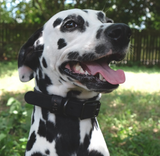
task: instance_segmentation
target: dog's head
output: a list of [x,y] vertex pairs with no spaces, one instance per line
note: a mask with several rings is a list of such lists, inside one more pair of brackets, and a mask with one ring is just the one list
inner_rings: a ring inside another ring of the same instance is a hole
[[89,92],[95,95],[100,92],[110,92],[118,87],[118,85],[125,81],[125,76],[123,70],[114,71],[109,67],[109,63],[114,60],[117,61],[121,61],[125,56],[128,50],[131,33],[130,28],[124,24],[113,24],[112,20],[107,18],[103,12],[92,10],[87,10],[74,9],[60,12],[52,17],[43,27],[36,31],[22,47],[20,50],[18,62],[20,80],[24,82],[28,81],[34,77],[36,81],[36,85],[37,89],[45,93],[66,96],[67,92],[71,90],[81,90]]

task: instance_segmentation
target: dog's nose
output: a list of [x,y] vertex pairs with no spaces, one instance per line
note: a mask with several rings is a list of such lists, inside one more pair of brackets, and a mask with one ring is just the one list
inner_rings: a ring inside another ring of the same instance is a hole
[[105,33],[106,37],[110,39],[118,44],[125,45],[123,44],[128,44],[130,40],[131,34],[131,30],[128,25],[121,23],[115,23],[117,24],[113,24],[106,28]]

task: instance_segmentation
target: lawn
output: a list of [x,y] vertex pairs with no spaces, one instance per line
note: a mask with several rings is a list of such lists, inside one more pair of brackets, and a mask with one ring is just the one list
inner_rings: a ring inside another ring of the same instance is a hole
[[[121,68],[125,71],[126,75],[126,82],[122,85],[116,90],[109,94],[103,94],[101,101],[102,105],[100,113],[98,119],[105,138],[109,149],[112,156],[160,156],[160,68],[130,67],[122,67],[112,66],[112,68],[117,69]],[[26,105],[23,99],[24,93],[29,90],[33,89],[34,83],[33,79],[30,83],[21,83],[19,80],[17,70],[17,66],[16,62],[1,62],[0,65],[0,135],[0,155],[7,156],[19,156],[24,154],[30,123],[30,117],[32,109],[32,106]]]

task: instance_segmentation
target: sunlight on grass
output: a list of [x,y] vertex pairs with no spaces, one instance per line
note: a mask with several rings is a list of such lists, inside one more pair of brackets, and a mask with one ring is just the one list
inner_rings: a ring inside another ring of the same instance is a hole
[[28,82],[23,83],[19,80],[18,73],[17,71],[13,71],[13,72],[10,76],[6,75],[3,75],[2,79],[1,77],[0,80],[0,95],[1,95],[3,91],[14,92],[20,91],[23,92],[28,90],[33,89],[34,85],[34,80],[32,80]]
[[134,91],[138,91],[153,92],[160,91],[160,72],[158,75],[157,73],[151,74],[141,72],[141,73],[125,72],[126,74],[126,82],[120,86],[120,89],[130,89]]
[[134,155],[141,156],[139,155],[152,156],[159,156],[160,154],[160,139],[160,91],[152,93],[140,91],[135,91],[128,89],[120,88],[116,90],[109,94],[103,94],[101,101],[101,109],[98,118],[99,123],[106,140],[108,146],[112,156],[130,156]]
[[[135,91],[143,91],[148,92],[150,93],[155,92],[160,90],[160,74],[156,73],[150,74],[141,72],[139,73],[129,72],[125,72],[126,77],[126,81],[125,83],[120,85],[119,89],[129,89]],[[33,89],[34,85],[34,80],[32,80],[28,82],[22,83],[19,79],[18,75],[18,71],[14,70],[13,72],[8,75],[9,74],[3,75],[4,76],[0,78],[0,94],[2,94],[2,91],[10,91],[14,92],[19,91],[26,91],[32,89]]]

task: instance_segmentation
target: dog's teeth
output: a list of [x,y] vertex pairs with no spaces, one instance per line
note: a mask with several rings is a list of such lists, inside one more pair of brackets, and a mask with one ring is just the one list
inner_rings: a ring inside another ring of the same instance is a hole
[[103,81],[103,77],[99,72],[99,78],[102,82]]
[[85,75],[89,75],[90,74],[86,71],[85,70]]
[[76,66],[75,64],[75,69],[78,73],[81,69],[81,67],[78,62]]
[[101,81],[105,82],[107,81],[103,78],[103,80]]
[[81,68],[79,72],[82,74],[84,74],[84,70]]
[[74,67],[76,73],[79,73],[84,74],[85,73],[81,66],[80,66],[78,62]]

